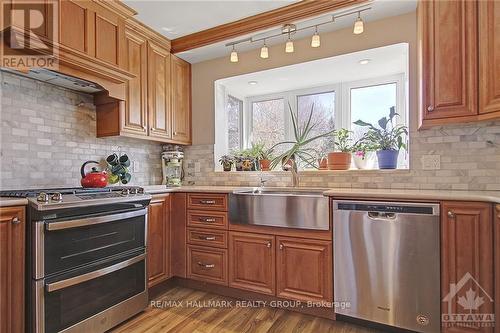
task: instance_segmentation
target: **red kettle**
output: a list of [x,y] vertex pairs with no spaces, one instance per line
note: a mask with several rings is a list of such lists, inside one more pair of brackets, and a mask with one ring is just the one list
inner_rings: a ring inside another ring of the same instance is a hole
[[94,164],[99,165],[99,162],[95,161],[86,161],[81,167],[81,177],[82,175],[81,183],[82,187],[87,188],[99,188],[106,187],[108,182],[108,177],[106,171],[98,171],[96,167],[92,167],[92,171],[88,173],[85,173],[85,168],[87,164]]

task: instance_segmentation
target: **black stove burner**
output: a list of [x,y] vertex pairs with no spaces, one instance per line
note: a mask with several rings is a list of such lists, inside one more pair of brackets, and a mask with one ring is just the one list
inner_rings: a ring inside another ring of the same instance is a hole
[[82,187],[64,188],[34,189],[24,190],[12,190],[0,191],[0,197],[12,197],[23,198],[36,197],[39,193],[44,192],[50,195],[57,192],[63,195],[68,194],[81,194],[104,193],[111,193],[117,191],[121,191],[124,189],[129,189],[133,188],[137,189],[140,187],[134,186],[112,186],[114,187],[96,188],[84,188]]

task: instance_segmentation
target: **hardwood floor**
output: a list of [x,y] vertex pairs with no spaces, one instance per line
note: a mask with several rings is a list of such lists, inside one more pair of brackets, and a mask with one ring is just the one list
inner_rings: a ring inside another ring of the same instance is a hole
[[[346,323],[319,318],[286,310],[266,307],[235,307],[237,300],[205,292],[179,287],[175,287],[156,299],[158,306],[150,307],[144,312],[124,323],[110,332],[117,333],[143,333],[168,332],[183,333],[248,332],[262,333],[269,332],[284,333],[282,332],[313,333],[374,333],[378,331]],[[218,303],[219,308],[213,307],[208,307],[209,302]],[[232,302],[233,307],[224,307],[228,302]],[[205,304],[206,308],[194,306],[196,304]]]

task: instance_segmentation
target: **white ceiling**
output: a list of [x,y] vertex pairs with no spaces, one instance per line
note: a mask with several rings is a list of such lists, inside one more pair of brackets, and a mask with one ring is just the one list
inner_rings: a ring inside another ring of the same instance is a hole
[[[253,73],[217,80],[216,83],[224,85],[229,93],[240,98],[258,95],[262,95],[299,89],[315,87],[333,84],[340,82],[348,82],[398,74],[407,72],[408,64],[408,44],[401,43],[392,45],[331,57]],[[364,59],[370,59],[368,64],[362,65],[358,62]],[[256,85],[249,85],[250,81],[257,81]]]
[[[170,39],[174,39],[188,34],[206,29],[290,4],[298,1],[278,0],[258,0],[254,1],[234,0],[219,1],[214,0],[198,1],[141,0],[124,0],[125,3],[135,9],[138,13],[137,18],[141,21],[164,35]],[[384,18],[411,12],[416,10],[417,0],[373,0],[368,11],[363,12],[362,16],[365,22],[375,21]],[[274,34],[280,31],[279,27],[256,34],[248,35],[205,46],[200,48],[176,54],[190,63],[194,63],[229,55],[230,49],[224,45],[232,41],[254,36],[262,37]],[[332,31],[348,27],[352,25],[355,17],[350,16],[337,19],[335,23],[322,26],[320,32]],[[294,22],[298,28],[329,21],[333,12],[300,22]],[[238,50],[243,52],[262,47],[260,43],[244,43],[238,46]],[[305,30],[295,34],[294,39],[304,38],[311,35],[312,31]],[[269,46],[285,42],[281,37],[266,41]]]
[[123,0],[126,4],[134,9],[138,12],[137,19],[164,35],[169,39],[173,39],[210,28],[281,7],[285,6],[298,1],[282,0],[260,0],[254,1],[236,0],[216,1],[212,0],[198,1],[150,0]]

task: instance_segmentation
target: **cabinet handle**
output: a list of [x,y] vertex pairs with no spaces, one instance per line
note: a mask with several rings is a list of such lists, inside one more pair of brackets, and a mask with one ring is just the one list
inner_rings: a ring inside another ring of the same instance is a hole
[[215,264],[205,264],[201,262],[198,262],[197,264],[202,267],[205,268],[214,268],[215,266]]
[[21,220],[16,216],[17,217],[13,217],[11,220],[11,223],[15,225],[20,224]]
[[283,244],[280,244],[279,247],[280,250],[283,250],[284,247]]
[[454,217],[455,219],[455,215],[452,211],[448,211],[447,215],[448,217],[453,219]]
[[434,111],[434,107],[432,105],[427,107],[427,111],[430,112]]
[[145,131],[147,129],[146,125],[144,125],[143,128]]
[[198,220],[202,222],[204,222],[211,223],[216,222],[216,218],[202,217],[201,216]]
[[272,244],[271,242],[268,242],[267,245],[268,248],[271,248]]
[[212,205],[216,203],[216,201],[214,200],[200,200],[200,202],[199,200],[200,204],[208,205]]
[[216,240],[216,237],[214,236],[199,236],[199,239],[204,240],[211,241]]

